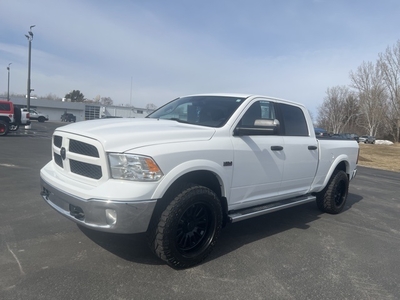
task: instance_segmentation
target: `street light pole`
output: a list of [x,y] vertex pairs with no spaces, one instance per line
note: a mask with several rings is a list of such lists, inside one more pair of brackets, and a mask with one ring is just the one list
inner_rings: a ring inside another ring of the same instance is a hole
[[27,106],[28,112],[30,109],[30,94],[32,90],[31,89],[31,77],[30,79],[31,71],[31,43],[33,39],[33,37],[32,28],[36,26],[35,25],[31,25],[33,26],[30,26],[30,31],[27,33],[30,35],[25,35],[29,42],[29,46],[28,63],[28,70],[27,89]]
[[7,96],[7,100],[10,101],[9,91],[10,87],[10,65],[13,63],[9,63],[7,67],[8,75],[8,81]]

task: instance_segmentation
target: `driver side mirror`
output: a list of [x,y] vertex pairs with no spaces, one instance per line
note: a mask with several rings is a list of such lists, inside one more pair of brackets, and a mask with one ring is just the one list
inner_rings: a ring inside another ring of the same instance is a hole
[[276,135],[279,133],[280,125],[279,121],[276,119],[270,120],[272,119],[256,119],[253,126],[247,126],[239,125],[235,128],[233,136],[262,135]]

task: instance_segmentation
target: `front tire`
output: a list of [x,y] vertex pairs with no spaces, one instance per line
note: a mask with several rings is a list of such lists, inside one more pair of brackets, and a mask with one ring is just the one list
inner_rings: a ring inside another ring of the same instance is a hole
[[9,124],[6,122],[2,120],[0,120],[0,136],[4,136],[8,134],[9,128]]
[[38,120],[38,122],[42,122],[40,123],[45,122],[45,118],[43,117],[39,117]]
[[347,198],[348,192],[349,182],[347,174],[343,170],[334,172],[327,185],[322,191],[317,194],[317,205],[320,210],[324,212],[332,214],[336,214],[340,213],[343,209],[345,205]]
[[176,195],[161,215],[157,225],[154,229],[148,229],[155,232],[148,232],[150,246],[155,254],[174,268],[178,269],[189,268],[202,262],[211,252],[218,239],[222,226],[222,209],[217,195],[211,190],[203,186],[189,184],[183,188]]

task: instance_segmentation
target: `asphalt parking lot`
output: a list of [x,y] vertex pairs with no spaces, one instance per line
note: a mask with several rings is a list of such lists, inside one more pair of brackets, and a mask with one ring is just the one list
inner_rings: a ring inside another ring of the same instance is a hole
[[21,129],[0,139],[0,299],[235,299],[400,299],[400,221],[400,173],[390,172],[359,167],[358,176],[351,182],[349,198],[344,211],[338,215],[323,214],[311,203],[259,217],[228,225],[222,232],[219,242],[210,257],[201,265],[190,269],[178,271],[167,266],[149,251],[144,235],[115,235],[91,231],[77,226],[57,213],[44,202],[39,194],[39,169],[51,159],[51,136],[53,129],[66,124],[51,122],[41,123],[33,122],[30,130]]

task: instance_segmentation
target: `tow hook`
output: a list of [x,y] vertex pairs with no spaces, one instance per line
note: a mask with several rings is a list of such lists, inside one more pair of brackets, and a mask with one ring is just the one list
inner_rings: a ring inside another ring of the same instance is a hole
[[85,215],[83,211],[80,207],[69,204],[70,215],[81,221],[85,219]]
[[42,190],[40,194],[41,196],[46,198],[47,200],[49,197],[50,193],[46,188],[42,187]]

